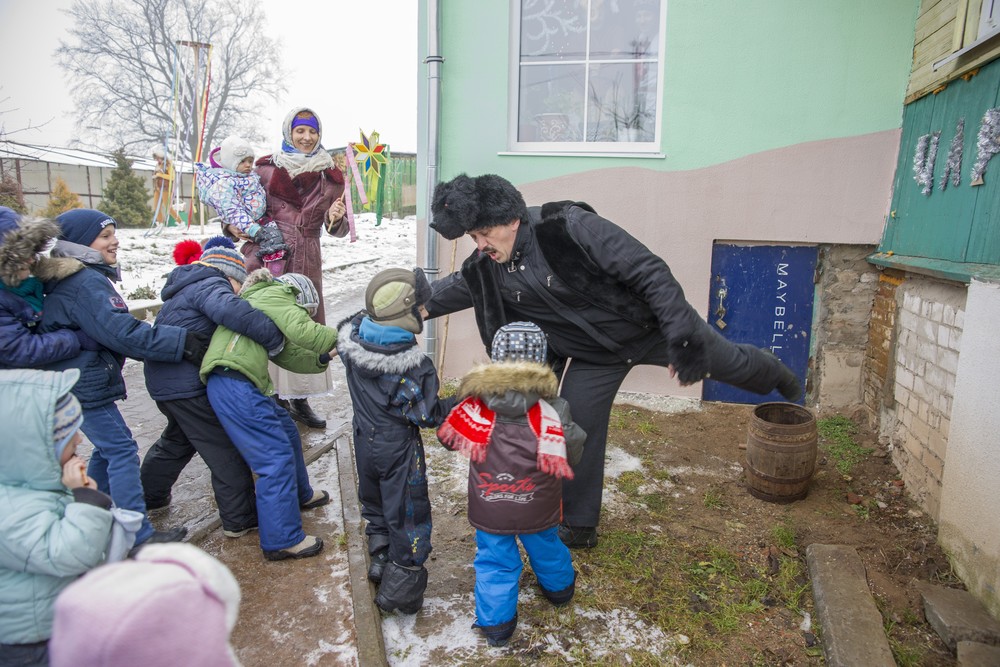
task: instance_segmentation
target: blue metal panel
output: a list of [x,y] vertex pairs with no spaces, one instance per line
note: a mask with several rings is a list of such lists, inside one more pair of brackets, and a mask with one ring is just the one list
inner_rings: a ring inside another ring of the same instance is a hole
[[[712,277],[708,322],[728,340],[770,349],[796,373],[804,385],[809,358],[814,292],[814,279],[818,250],[816,246],[747,246],[715,244],[712,256]],[[706,380],[703,389],[704,400],[754,404],[783,399],[776,391],[766,395],[755,394],[718,382]]]

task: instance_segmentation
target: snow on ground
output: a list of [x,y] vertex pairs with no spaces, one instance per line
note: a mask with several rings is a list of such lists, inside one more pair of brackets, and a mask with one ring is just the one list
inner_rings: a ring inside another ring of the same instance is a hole
[[[357,299],[375,273],[389,267],[411,267],[421,264],[416,257],[416,219],[385,219],[377,226],[374,214],[362,214],[356,217],[357,241],[352,243],[346,238],[321,237],[324,272],[324,290],[329,310],[343,299]],[[395,667],[426,664],[430,656],[444,648],[457,665],[471,660],[503,659],[504,649],[485,649],[485,641],[470,627],[474,619],[474,604],[470,591],[443,598],[427,598],[421,614],[441,617],[434,626],[440,630],[432,636],[424,636],[415,631],[416,617],[401,615],[387,616],[382,623],[388,661]],[[218,232],[218,227],[193,225],[189,230],[181,227],[163,229],[153,235],[144,229],[118,229],[122,281],[117,288],[131,305],[142,303],[145,297],[137,294],[137,289],[147,293],[155,302],[168,274],[175,266],[172,254],[174,246],[183,239],[205,240]],[[588,645],[594,655],[612,655],[639,646],[660,655],[670,655],[677,645],[687,642],[683,636],[667,637],[656,629],[647,627],[628,608],[601,612],[576,607],[574,612],[594,622],[594,627],[610,630],[593,634]],[[456,463],[428,471],[429,477],[445,482],[446,496],[440,500],[446,505],[464,504],[467,464]],[[690,399],[668,399],[640,394],[629,394],[618,397],[624,402],[669,412],[698,409],[698,402]],[[607,476],[612,479],[626,471],[642,469],[641,462],[616,446],[608,449]],[[566,638],[549,635],[545,653],[571,659],[573,645],[567,646]],[[305,658],[310,665],[337,654],[334,640]],[[365,305],[360,302],[345,312],[352,313]],[[534,593],[527,589],[521,592],[525,599]],[[322,594],[342,594],[336,591],[324,589]],[[522,631],[530,623],[529,619],[522,619]]]
[[[337,302],[339,296],[356,293],[359,288],[361,292],[374,274],[386,268],[397,267],[412,267],[418,264],[416,256],[416,219],[412,216],[401,219],[384,218],[378,225],[374,214],[365,213],[356,216],[357,240],[352,244],[348,238],[335,238],[325,233],[321,238],[324,274],[324,292],[328,303]],[[204,228],[200,226],[159,228],[155,234],[150,234],[148,229],[118,228],[117,233],[120,242],[119,259],[122,271],[122,281],[117,288],[131,305],[138,301],[142,301],[142,297],[129,297],[142,287],[158,297],[167,275],[175,266],[172,253],[176,244],[184,239],[205,240],[221,231],[218,226],[206,224]]]

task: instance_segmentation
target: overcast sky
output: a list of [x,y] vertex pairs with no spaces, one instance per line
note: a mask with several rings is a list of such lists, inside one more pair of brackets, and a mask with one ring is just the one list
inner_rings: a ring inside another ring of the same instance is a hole
[[[332,147],[359,140],[359,128],[368,133],[375,129],[394,151],[415,153],[417,144],[417,88],[422,69],[417,51],[417,0],[261,0],[273,36],[282,41],[283,62],[288,75],[284,99],[269,109],[261,109],[262,127],[272,148],[280,141],[280,122],[292,106],[313,106],[324,124],[323,144]],[[71,0],[0,0],[0,42],[3,46],[0,77],[0,121],[8,132],[45,123],[40,130],[17,133],[14,140],[66,147],[74,137],[71,99],[67,93],[68,85],[53,56],[61,38],[67,40],[70,21],[59,9],[71,6]]]

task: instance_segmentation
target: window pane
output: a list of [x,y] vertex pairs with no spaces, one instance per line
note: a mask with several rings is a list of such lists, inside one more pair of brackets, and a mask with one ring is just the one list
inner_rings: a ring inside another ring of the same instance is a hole
[[521,63],[530,62],[560,60],[581,60],[585,58],[586,48],[586,0],[522,0],[521,9]]
[[588,103],[587,141],[640,142],[653,141],[655,132],[657,71],[655,63],[647,62],[595,65],[590,66]]
[[598,60],[651,57],[655,58],[657,54],[660,7],[660,0],[591,0],[591,14],[590,59]]
[[520,79],[518,141],[583,141],[584,83],[585,65],[548,65],[522,66]]
[[[579,147],[568,146],[568,150],[585,150],[583,144],[591,142],[649,144],[655,142],[660,94],[658,88],[659,69],[660,16],[663,0],[519,0],[519,41],[516,139],[516,143],[576,143]],[[634,150],[647,150],[647,146],[636,145]],[[601,150],[616,150],[604,145]]]

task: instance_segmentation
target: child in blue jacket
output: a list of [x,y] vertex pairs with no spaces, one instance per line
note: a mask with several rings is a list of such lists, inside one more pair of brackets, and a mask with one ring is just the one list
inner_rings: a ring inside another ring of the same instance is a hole
[[43,282],[32,273],[39,273],[49,260],[39,258],[40,254],[59,233],[59,226],[51,220],[23,220],[10,208],[0,206],[0,368],[32,368],[74,357],[78,354],[83,343],[90,347],[96,344],[79,330],[58,330],[43,334],[37,332],[43,307]]
[[[199,366],[185,359],[176,363],[147,360],[144,366],[146,385],[150,396],[167,419],[167,424],[160,437],[146,453],[141,468],[141,477],[147,508],[151,510],[166,507],[171,501],[171,488],[186,465],[197,451],[208,467],[224,533],[227,537],[239,537],[258,527],[253,475],[248,466],[226,433],[208,399],[206,388],[199,376]],[[244,259],[229,239],[219,236],[208,239],[197,261],[177,267],[170,274],[162,291],[163,306],[157,316],[157,325],[175,325],[210,336],[220,324],[259,343],[273,356],[284,347],[284,336],[272,320],[237,295],[247,277]]]
[[422,271],[398,268],[382,271],[371,280],[366,291],[366,309],[340,325],[337,350],[344,365],[353,405],[354,445],[358,476],[358,492],[366,527],[370,560],[368,578],[380,586],[375,601],[382,610],[414,614],[421,608],[427,581],[425,562],[431,551],[431,510],[428,495],[425,458],[420,429],[438,426],[454,404],[453,398],[438,398],[439,384],[434,364],[418,345],[414,334],[422,332],[423,322],[418,309],[430,295],[430,287]]
[[[116,506],[146,514],[140,475],[138,447],[115,402],[125,397],[125,385],[122,370],[125,357],[177,362],[184,358],[197,361],[207,348],[208,337],[174,326],[152,326],[134,317],[112,283],[118,280],[116,222],[108,215],[93,209],[73,209],[57,217],[62,232],[50,255],[60,258],[46,286],[46,300],[41,326],[43,332],[65,329],[80,329],[100,344],[100,349],[83,351],[75,358],[47,365],[52,370],[79,368],[82,377],[72,390],[83,406],[84,420],[83,432],[94,446],[87,474],[95,480],[100,490],[110,495]],[[136,537],[136,544],[181,540],[187,531],[183,527],[156,532],[146,517]]]

